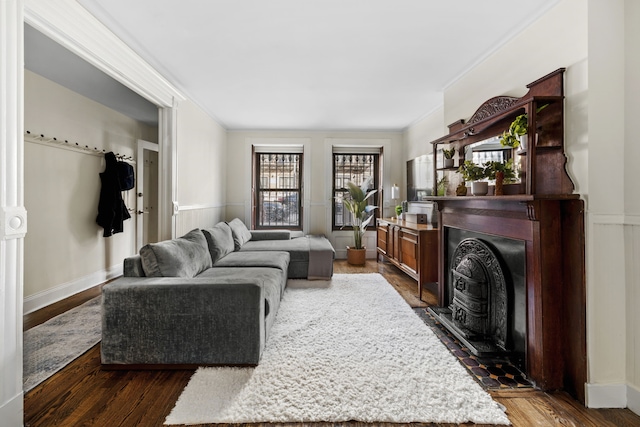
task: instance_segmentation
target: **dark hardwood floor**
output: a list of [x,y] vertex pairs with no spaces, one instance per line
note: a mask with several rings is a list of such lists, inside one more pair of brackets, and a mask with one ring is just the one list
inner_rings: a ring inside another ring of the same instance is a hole
[[[37,427],[54,426],[161,426],[194,371],[188,370],[145,371],[141,370],[121,371],[103,371],[100,367],[100,350],[98,344],[65,368],[26,394],[24,401],[24,425]],[[564,392],[544,393],[535,389],[491,392],[492,396],[507,408],[507,413],[512,424],[517,427],[542,426],[582,426],[605,427],[640,426],[640,417],[627,409],[587,409]],[[363,267],[351,266],[340,260],[334,263],[334,272],[347,274],[379,272],[392,284],[412,307],[424,307],[436,302],[436,297],[427,290],[423,291],[423,302],[418,299],[416,283],[390,264],[370,261]],[[101,287],[96,287],[25,317],[25,329],[32,327],[99,294]],[[373,427],[373,424],[351,422],[347,425]],[[427,424],[431,426],[450,426],[450,424]],[[376,424],[382,426],[396,426],[392,424]],[[321,424],[312,424],[334,426],[334,423]],[[307,424],[289,424],[300,427]]]

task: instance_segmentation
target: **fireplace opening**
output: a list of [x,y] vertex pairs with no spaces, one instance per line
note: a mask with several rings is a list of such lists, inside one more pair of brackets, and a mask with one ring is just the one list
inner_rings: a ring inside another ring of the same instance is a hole
[[525,372],[526,321],[525,268],[525,249],[524,242],[497,236],[446,227],[444,231],[448,271],[446,276],[447,304],[443,307],[430,308],[431,313],[475,355],[481,357],[503,357]]

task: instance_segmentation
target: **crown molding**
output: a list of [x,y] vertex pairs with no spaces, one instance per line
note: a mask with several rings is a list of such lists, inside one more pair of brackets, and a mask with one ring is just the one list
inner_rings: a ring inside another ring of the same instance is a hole
[[24,18],[25,22],[129,88],[160,107],[170,107],[186,98],[174,86],[75,0],[24,0]]

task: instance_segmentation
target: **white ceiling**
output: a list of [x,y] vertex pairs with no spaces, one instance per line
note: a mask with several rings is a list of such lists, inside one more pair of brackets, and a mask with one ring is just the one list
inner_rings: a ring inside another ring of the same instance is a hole
[[444,88],[552,7],[558,0],[183,0],[77,0],[185,94],[228,129],[295,130],[401,130],[441,105]]

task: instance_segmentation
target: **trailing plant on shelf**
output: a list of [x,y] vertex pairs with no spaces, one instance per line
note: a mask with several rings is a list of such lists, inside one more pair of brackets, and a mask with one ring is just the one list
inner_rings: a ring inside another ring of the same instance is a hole
[[378,207],[367,204],[370,197],[378,191],[372,190],[368,191],[369,186],[373,178],[367,178],[360,187],[352,182],[347,182],[347,187],[349,196],[346,198],[336,197],[337,201],[342,203],[352,215],[352,226],[354,234],[354,244],[353,249],[363,249],[362,243],[362,239],[367,227],[374,218],[374,215],[369,215]]
[[[510,125],[507,131],[503,132],[502,136],[500,140],[501,145],[516,148],[520,147],[520,137],[526,135],[528,131],[528,116],[526,113],[517,116]],[[536,110],[537,113],[545,108],[550,104],[544,104]]]
[[528,119],[527,114],[523,114],[516,117],[509,127],[507,131],[503,132],[502,136],[500,140],[501,145],[516,148],[520,147],[520,142],[519,137],[527,133]]

